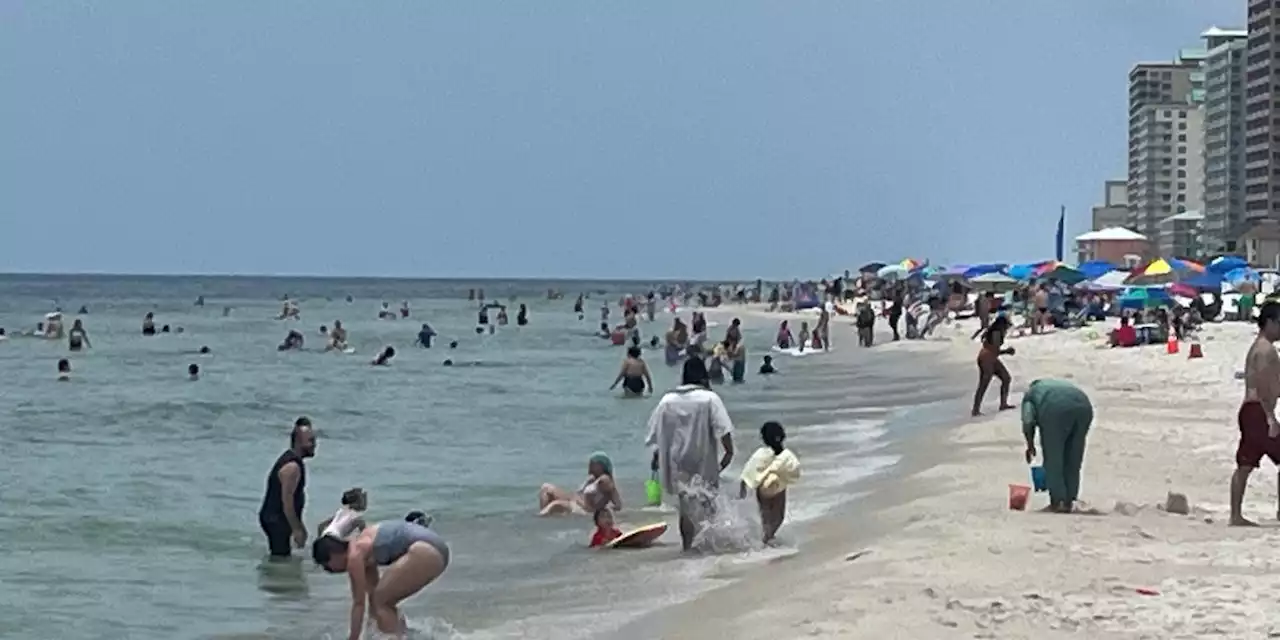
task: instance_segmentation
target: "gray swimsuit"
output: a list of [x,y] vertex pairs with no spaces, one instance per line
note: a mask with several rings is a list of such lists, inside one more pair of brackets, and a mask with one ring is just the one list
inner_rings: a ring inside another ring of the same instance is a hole
[[402,520],[394,520],[380,523],[374,538],[372,550],[374,559],[378,565],[389,565],[404,555],[414,542],[425,542],[435,549],[442,557],[447,567],[450,557],[450,552],[447,544],[439,534],[426,527]]

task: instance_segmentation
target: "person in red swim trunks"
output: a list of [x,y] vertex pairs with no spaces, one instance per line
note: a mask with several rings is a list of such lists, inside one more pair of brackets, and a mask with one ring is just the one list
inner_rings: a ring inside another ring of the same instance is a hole
[[[1237,467],[1232,477],[1230,489],[1230,526],[1257,526],[1253,523],[1242,516],[1242,503],[1250,474],[1259,466],[1264,455],[1280,468],[1280,425],[1275,414],[1277,399],[1280,395],[1280,358],[1273,345],[1280,337],[1280,303],[1268,302],[1262,306],[1257,320],[1259,332],[1246,357],[1245,370],[1245,397],[1238,413],[1240,438],[1236,454]],[[1280,504],[1276,515],[1280,519]]]
[[612,512],[608,507],[597,510],[594,514],[594,520],[596,527],[591,539],[589,546],[593,548],[605,546],[622,535],[621,531],[616,526]]

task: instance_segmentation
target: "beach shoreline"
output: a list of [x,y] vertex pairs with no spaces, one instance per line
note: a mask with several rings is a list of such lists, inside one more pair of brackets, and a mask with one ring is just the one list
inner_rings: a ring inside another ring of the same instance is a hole
[[[1234,420],[1244,385],[1234,378],[1255,331],[1251,324],[1208,325],[1202,338],[1203,358],[1188,360],[1186,343],[1172,356],[1161,345],[1136,349],[1106,349],[1102,327],[1011,340],[1019,355],[1005,359],[1014,377],[1012,400],[1016,405],[1029,382],[1042,376],[1070,379],[1092,396],[1096,415],[1085,460],[1081,499],[1101,515],[1061,515],[1007,510],[1007,484],[1030,484],[1017,410],[968,419],[967,402],[956,401],[953,424],[914,435],[902,445],[911,450],[895,472],[867,481],[868,495],[856,501],[857,519],[834,513],[808,524],[809,537],[796,555],[745,571],[732,582],[691,601],[639,618],[614,638],[782,637],[1059,638],[1085,633],[1097,638],[1229,636],[1263,638],[1280,630],[1280,619],[1258,597],[1280,582],[1269,574],[1271,548],[1280,537],[1280,528],[1228,529],[1226,496],[1237,436]],[[1252,476],[1245,515],[1271,523],[1278,497],[1270,468]],[[947,327],[930,345],[940,345],[948,361],[963,363],[977,351],[966,335],[973,322]],[[1188,495],[1190,515],[1169,514],[1161,508],[1169,491]],[[994,413],[996,389],[990,390],[985,408]],[[1036,493],[1031,509],[1042,507],[1048,499]],[[883,349],[918,349],[899,342]]]

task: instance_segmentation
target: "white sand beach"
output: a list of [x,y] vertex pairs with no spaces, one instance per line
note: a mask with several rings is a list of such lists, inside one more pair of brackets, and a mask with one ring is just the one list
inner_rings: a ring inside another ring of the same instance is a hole
[[[1204,359],[1188,359],[1188,343],[1172,356],[1162,346],[1107,350],[1102,337],[1088,339],[1089,329],[1011,339],[1018,355],[1004,358],[1014,377],[1013,404],[1034,378],[1069,378],[1091,395],[1096,415],[1088,441],[1080,498],[1100,515],[1061,515],[1036,512],[1048,499],[1036,493],[1027,513],[1007,509],[1008,484],[1030,484],[1017,411],[996,413],[997,385],[989,391],[982,418],[968,419],[968,401],[956,403],[957,427],[919,439],[907,461],[918,470],[905,479],[877,483],[856,525],[834,517],[812,524],[812,537],[795,557],[754,571],[742,580],[631,626],[651,638],[797,638],[1119,638],[1280,637],[1280,608],[1269,602],[1280,585],[1280,527],[1277,523],[1277,475],[1268,461],[1252,478],[1245,504],[1246,516],[1265,525],[1255,529],[1228,527],[1228,488],[1237,440],[1236,415],[1244,385],[1235,378],[1256,328],[1240,323],[1208,326],[1201,336]],[[978,345],[967,340],[973,322],[948,325],[934,341],[877,345],[877,349],[922,351],[971,366]],[[1186,494],[1191,506],[1188,516],[1164,512],[1163,505],[1170,491]],[[841,330],[847,354],[854,338]]]

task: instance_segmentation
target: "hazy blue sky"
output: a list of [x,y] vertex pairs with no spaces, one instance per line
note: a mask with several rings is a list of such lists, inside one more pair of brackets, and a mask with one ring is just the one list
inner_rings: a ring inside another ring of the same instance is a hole
[[1127,71],[1136,60],[1168,60],[1209,25],[1242,25],[1246,0],[936,0],[656,2],[282,2],[141,0],[85,2],[0,2],[0,271],[448,276],[755,277],[809,276],[910,254],[941,262],[1050,257],[1059,204],[1068,206],[1068,232],[1083,231],[1106,178],[1125,176]]

